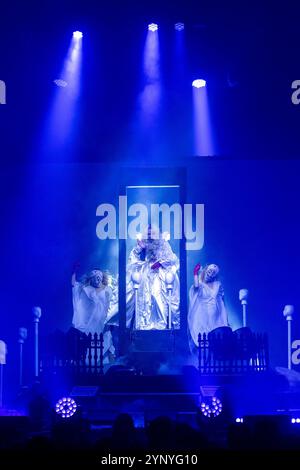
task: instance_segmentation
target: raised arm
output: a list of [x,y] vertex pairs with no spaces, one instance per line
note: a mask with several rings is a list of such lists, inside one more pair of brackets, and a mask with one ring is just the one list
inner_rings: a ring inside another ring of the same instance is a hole
[[72,272],[71,283],[72,287],[74,287],[77,281],[76,277],[77,275],[77,273],[80,267],[80,263],[78,261],[74,263],[72,268]]
[[198,262],[194,268],[194,272],[193,270],[194,276],[194,287],[197,288],[199,287],[199,272],[201,268],[201,264],[199,263]]

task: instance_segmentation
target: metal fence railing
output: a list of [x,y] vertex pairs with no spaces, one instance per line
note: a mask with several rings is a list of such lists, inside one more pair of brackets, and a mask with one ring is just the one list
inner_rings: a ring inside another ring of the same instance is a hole
[[199,334],[198,338],[199,370],[201,374],[243,374],[251,372],[263,372],[268,370],[269,366],[268,339],[266,334],[254,333],[248,328],[241,328],[233,332],[230,327],[221,327],[207,334]]

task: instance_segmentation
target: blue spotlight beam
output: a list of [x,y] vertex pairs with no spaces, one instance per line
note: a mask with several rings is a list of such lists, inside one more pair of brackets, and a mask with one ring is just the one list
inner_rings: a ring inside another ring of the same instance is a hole
[[204,80],[200,84],[198,80],[197,86],[193,85],[193,96],[194,118],[194,151],[197,156],[211,156],[215,154],[214,146],[212,136],[212,132],[209,108],[207,92],[207,87],[203,85]]
[[140,97],[140,101],[141,123],[143,128],[146,129],[152,126],[155,122],[158,113],[161,95],[160,70],[160,63],[159,42],[158,31],[149,30],[147,34],[144,51],[144,57],[143,68],[145,85]]
[[80,93],[80,79],[82,55],[82,33],[74,31],[68,51],[60,76],[54,82],[57,86],[55,89],[55,95],[53,100],[52,109],[50,109],[44,131],[42,145],[45,152],[50,155],[54,155],[58,152],[64,149],[65,145],[70,141],[75,130],[73,129],[74,119],[76,115],[78,100]]

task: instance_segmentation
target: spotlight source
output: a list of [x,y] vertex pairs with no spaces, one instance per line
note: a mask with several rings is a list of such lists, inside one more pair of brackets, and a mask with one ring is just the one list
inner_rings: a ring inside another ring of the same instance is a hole
[[69,397],[66,397],[59,399],[56,404],[56,408],[55,409],[57,414],[61,415],[62,418],[69,418],[74,415],[77,409],[77,406],[75,400]]
[[83,33],[79,31],[74,31],[73,33],[73,37],[76,39],[81,39],[83,37]]
[[58,87],[65,87],[67,86],[67,82],[65,80],[61,79],[55,79],[54,82]]
[[196,88],[201,88],[206,86],[206,81],[203,79],[196,79],[192,82],[192,86]]
[[148,30],[154,32],[158,30],[158,25],[154,23],[152,23],[148,25]]
[[176,31],[180,31],[184,30],[184,23],[180,22],[179,22],[174,25],[176,26],[174,26]]
[[212,397],[212,398],[208,400],[202,401],[200,408],[200,409],[202,413],[205,417],[210,418],[217,417],[222,411],[223,406],[222,405],[221,400],[215,397]]

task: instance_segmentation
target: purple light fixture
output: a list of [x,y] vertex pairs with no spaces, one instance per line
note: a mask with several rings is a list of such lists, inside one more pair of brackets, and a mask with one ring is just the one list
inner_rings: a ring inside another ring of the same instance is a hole
[[77,405],[74,399],[65,397],[60,399],[59,399],[56,404],[56,413],[62,417],[63,418],[68,418],[72,417],[75,413],[77,409]]
[[210,418],[217,417],[222,411],[223,406],[220,399],[213,397],[212,399],[208,401],[209,400],[202,401],[200,408],[202,413],[205,417]]

